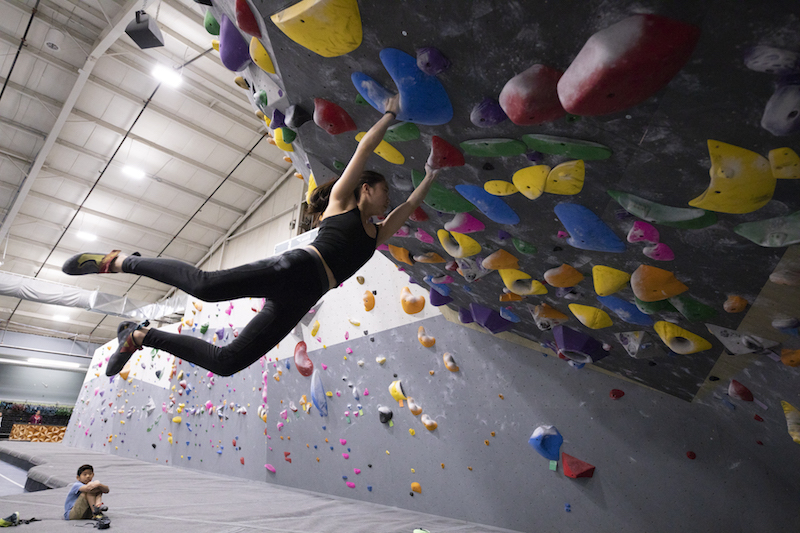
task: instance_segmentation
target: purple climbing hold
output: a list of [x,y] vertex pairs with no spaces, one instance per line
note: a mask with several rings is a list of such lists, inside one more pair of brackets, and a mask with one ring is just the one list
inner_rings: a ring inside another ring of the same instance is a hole
[[220,42],[219,47],[220,58],[224,66],[231,71],[238,72],[244,70],[252,60],[249,51],[249,44],[244,39],[238,29],[229,18],[222,13],[221,18]]
[[479,324],[494,334],[500,333],[509,329],[513,326],[513,323],[503,318],[498,312],[475,303],[470,303],[470,310],[475,322]]
[[437,75],[445,71],[450,67],[451,63],[438,49],[431,47],[425,47],[416,50],[418,68],[427,74],[433,76]]
[[587,334],[562,325],[558,325],[552,329],[556,344],[559,349],[559,354],[569,359],[578,363],[593,363],[609,354],[603,348],[602,343]]
[[451,297],[443,295],[439,291],[432,287],[429,294],[429,303],[433,306],[437,307],[445,305],[450,303],[454,300]]
[[275,129],[285,126],[285,115],[278,109],[274,109],[272,117],[270,124],[270,128]]
[[460,307],[458,312],[459,316],[459,321],[463,324],[468,324],[474,322],[474,319],[470,310],[466,308]]
[[544,155],[540,152],[531,150],[531,151],[526,152],[526,156],[528,160],[536,165],[541,165],[544,161]]
[[486,97],[472,109],[470,116],[470,121],[476,126],[486,128],[494,126],[504,121],[508,118],[497,100]]
[[507,240],[512,238],[511,234],[503,230],[498,230],[498,239],[503,242],[507,241]]

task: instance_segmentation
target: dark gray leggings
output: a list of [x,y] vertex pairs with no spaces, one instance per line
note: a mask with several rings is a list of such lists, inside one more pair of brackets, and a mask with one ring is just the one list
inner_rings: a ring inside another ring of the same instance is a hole
[[230,344],[220,347],[197,338],[150,329],[144,338],[143,345],[165,351],[176,357],[195,364],[222,376],[228,376],[250,365],[278,344],[295,326],[328,289],[328,278],[321,260],[311,250],[295,249],[276,256],[230,269],[217,271],[203,271],[190,264],[170,259],[128,256],[121,267],[124,272],[140,275],[174,286],[205,302],[216,302],[247,297],[266,298],[266,303],[258,314],[244,327]]

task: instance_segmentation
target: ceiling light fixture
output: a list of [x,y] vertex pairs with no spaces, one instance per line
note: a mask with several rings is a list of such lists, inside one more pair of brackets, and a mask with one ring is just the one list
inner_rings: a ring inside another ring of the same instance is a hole
[[0,363],[24,366],[34,366],[42,368],[62,369],[71,370],[77,370],[81,371],[86,370],[86,367],[82,367],[79,363],[33,358],[26,360],[0,358]]
[[125,165],[122,169],[122,173],[130,177],[140,179],[145,177],[146,173],[142,170],[135,167]]
[[178,87],[182,81],[182,77],[178,71],[160,64],[158,64],[153,68],[152,73],[153,77],[162,83],[171,87]]
[[54,52],[58,52],[63,45],[64,37],[64,33],[55,27],[51,27],[48,31],[45,38],[45,44],[50,50]]
[[52,319],[56,321],[62,322],[66,322],[69,321],[69,316],[65,315],[53,315]]
[[76,236],[80,239],[87,241],[93,241],[97,240],[97,236],[93,234],[81,231],[79,231]]

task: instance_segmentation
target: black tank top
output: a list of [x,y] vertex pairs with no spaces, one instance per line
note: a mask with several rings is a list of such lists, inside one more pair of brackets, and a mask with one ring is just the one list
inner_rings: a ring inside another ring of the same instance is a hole
[[366,232],[362,223],[360,210],[356,207],[349,211],[324,218],[320,224],[318,234],[312,245],[316,248],[332,272],[337,283],[341,283],[352,275],[371,258],[375,250],[377,242],[377,227],[375,238],[370,237]]

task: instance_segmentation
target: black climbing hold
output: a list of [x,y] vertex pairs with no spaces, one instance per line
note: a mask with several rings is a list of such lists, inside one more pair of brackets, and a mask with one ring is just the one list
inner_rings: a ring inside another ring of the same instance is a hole
[[709,376],[709,381],[719,381],[720,378],[712,375],[713,376]]
[[372,291],[373,295],[377,295],[377,291],[375,290]]
[[396,378],[398,377],[397,374],[393,374],[393,377]]
[[299,127],[312,119],[311,115],[303,108],[297,105],[291,105],[286,110],[284,122],[289,128],[299,128]]
[[370,341],[373,342],[375,341],[374,337],[370,337]]
[[151,446],[155,449],[156,448],[156,444],[154,442]]
[[651,366],[656,366],[656,363],[653,361],[648,361],[648,365]]
[[564,249],[561,247],[557,246],[553,248],[554,253],[555,252],[561,251]]
[[410,491],[410,496],[413,497],[414,495],[413,490],[411,493]]
[[483,165],[483,170],[489,171],[494,170],[495,167],[490,163],[489,164],[488,162]]
[[370,464],[368,464],[368,467],[370,468],[373,466]]

